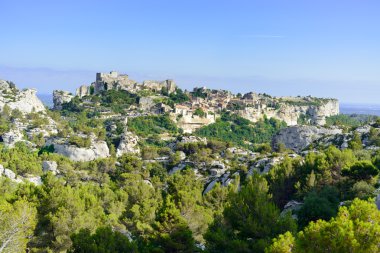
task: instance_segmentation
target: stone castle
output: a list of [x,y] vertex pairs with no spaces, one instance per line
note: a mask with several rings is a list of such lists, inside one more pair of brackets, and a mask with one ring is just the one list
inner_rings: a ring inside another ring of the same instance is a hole
[[135,93],[141,90],[147,89],[156,92],[162,91],[163,89],[169,94],[175,92],[177,87],[174,81],[169,79],[164,81],[154,81],[150,80],[139,83],[129,78],[129,76],[124,74],[120,74],[114,70],[109,73],[96,73],[96,81],[89,86],[84,85],[80,87],[76,90],[76,96],[83,97],[88,95],[97,94],[103,91],[112,89],[117,90],[126,90],[132,93]]

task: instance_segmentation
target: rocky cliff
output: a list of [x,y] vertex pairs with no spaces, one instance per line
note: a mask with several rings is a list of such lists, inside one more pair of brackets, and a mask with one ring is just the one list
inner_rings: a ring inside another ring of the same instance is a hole
[[8,105],[10,109],[17,109],[24,113],[39,112],[43,112],[46,110],[44,105],[36,95],[36,89],[27,89],[21,90],[17,89],[14,83],[2,80],[0,80],[0,109],[2,110],[5,105]]
[[320,99],[317,104],[314,99],[309,101],[296,102],[298,101],[287,101],[283,102],[281,98],[272,100],[275,105],[269,105],[264,102],[253,107],[248,107],[238,111],[239,115],[251,121],[256,122],[264,117],[264,115],[269,118],[273,117],[277,119],[282,120],[290,126],[306,123],[314,125],[324,125],[327,117],[339,114],[339,102],[335,99]]
[[272,145],[275,150],[280,144],[284,144],[286,148],[293,150],[297,152],[301,151],[307,147],[313,142],[324,137],[328,136],[337,135],[342,133],[342,129],[332,129],[314,126],[293,126],[280,130],[273,138]]

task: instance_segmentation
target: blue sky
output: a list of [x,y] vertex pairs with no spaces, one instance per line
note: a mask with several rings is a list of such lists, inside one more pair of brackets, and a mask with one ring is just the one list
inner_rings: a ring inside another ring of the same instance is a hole
[[325,97],[338,97],[342,102],[363,103],[380,103],[380,0],[320,0],[316,1],[296,0],[262,0],[258,1],[222,0],[193,0],[189,1],[169,0],[153,1],[141,0],[137,1],[95,0],[35,1],[0,0],[1,21],[0,26],[0,78],[15,81],[20,87],[34,87],[44,94],[58,88],[72,91],[80,85],[93,82],[96,72],[106,72],[113,70],[129,74],[135,80],[174,78],[180,87],[189,89],[194,86],[229,89],[235,92],[257,91],[277,95],[311,95]]

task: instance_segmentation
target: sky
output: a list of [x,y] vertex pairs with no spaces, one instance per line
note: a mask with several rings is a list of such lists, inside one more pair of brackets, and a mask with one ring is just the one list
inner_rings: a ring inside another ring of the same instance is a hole
[[380,0],[320,0],[316,1],[296,0],[182,0],[138,0],[134,1],[120,0],[70,0],[60,1],[0,0],[0,79],[12,80],[20,87],[34,87],[42,94],[50,93],[55,89],[74,91],[82,84],[89,84],[95,80],[95,73],[115,70],[129,75],[131,79],[141,81],[146,79],[155,80],[174,79],[181,88],[188,89],[197,86],[229,90],[242,93],[252,91],[278,96],[299,95],[311,95],[321,97],[334,97],[345,103],[363,103],[380,104]]

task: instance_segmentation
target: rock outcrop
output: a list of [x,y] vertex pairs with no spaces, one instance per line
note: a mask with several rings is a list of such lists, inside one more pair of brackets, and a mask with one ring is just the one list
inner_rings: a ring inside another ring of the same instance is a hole
[[23,113],[40,112],[45,112],[46,109],[44,105],[36,95],[36,89],[30,89],[18,90],[14,83],[2,80],[0,80],[0,109],[1,111],[6,104],[11,110],[17,109]]
[[76,95],[81,98],[85,96],[87,96],[91,94],[91,87],[85,86],[87,85],[84,85],[80,86],[80,87],[76,89]]
[[254,106],[249,106],[238,112],[239,115],[253,122],[257,122],[265,116],[269,118],[275,118],[284,121],[287,125],[291,126],[299,124],[301,120],[306,122],[303,123],[308,123],[314,125],[324,125],[327,117],[339,114],[339,102],[335,99],[324,99],[310,98],[309,104],[307,100],[282,102],[281,98],[275,99],[273,98],[270,102],[265,100]]
[[53,101],[54,107],[52,107],[56,110],[61,110],[62,108],[62,104],[70,102],[74,96],[70,93],[66,91],[58,90],[54,90],[53,93]]
[[54,175],[60,174],[60,170],[59,172],[57,162],[53,161],[43,161],[42,165],[43,171],[43,172],[48,173],[46,172],[50,172]]
[[12,131],[5,133],[2,135],[3,143],[6,147],[13,147],[15,144],[16,143],[23,140],[23,134],[18,130],[12,130]]
[[136,154],[140,153],[140,148],[138,147],[138,143],[139,139],[138,136],[128,130],[127,124],[128,122],[128,118],[126,117],[123,122],[124,126],[124,131],[121,137],[120,142],[117,148],[116,153],[117,157],[119,157],[123,155],[124,154],[128,154],[128,153],[132,154]]
[[138,136],[131,132],[129,131],[127,131],[122,134],[121,139],[116,152],[117,157],[119,157],[123,155],[124,154],[130,153],[133,154],[140,153],[140,148],[138,147],[138,143],[139,139]]
[[94,160],[100,158],[105,158],[110,156],[109,149],[105,141],[92,141],[90,148],[79,147],[62,142],[62,140],[57,139],[53,139],[48,139],[45,145],[49,146],[50,145],[54,145],[54,152],[65,156],[74,161],[89,161]]
[[272,146],[275,150],[280,143],[284,144],[286,148],[299,152],[307,147],[314,141],[326,136],[331,135],[341,134],[343,130],[339,129],[331,129],[313,126],[293,126],[280,130],[273,138],[272,142]]

